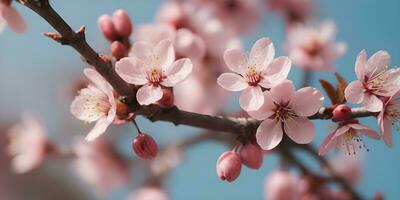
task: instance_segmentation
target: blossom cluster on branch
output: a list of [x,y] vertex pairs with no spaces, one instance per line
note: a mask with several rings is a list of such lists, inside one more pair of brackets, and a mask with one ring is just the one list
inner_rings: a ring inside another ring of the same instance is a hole
[[[121,156],[110,141],[103,135],[111,125],[133,124],[138,134],[132,140],[132,150],[140,159],[151,160],[149,178],[140,190],[128,198],[137,200],[150,199],[168,200],[168,195],[162,188],[161,182],[165,175],[183,161],[182,153],[184,149],[197,142],[213,139],[226,143],[232,149],[221,154],[216,163],[216,172],[219,179],[231,182],[238,178],[243,166],[257,170],[262,166],[264,154],[276,153],[282,157],[281,165],[267,176],[265,187],[266,199],[359,199],[363,198],[351,188],[358,182],[359,177],[349,178],[349,174],[357,174],[360,169],[349,162],[347,170],[333,165],[322,157],[335,146],[353,159],[359,150],[368,149],[364,143],[364,136],[378,140],[382,138],[387,146],[392,147],[392,127],[400,120],[400,68],[390,68],[391,57],[387,51],[378,51],[368,58],[365,50],[361,50],[355,61],[356,80],[348,83],[336,72],[337,88],[324,79],[319,81],[331,102],[328,106],[322,91],[308,85],[309,79],[298,91],[288,76],[293,65],[305,70],[306,77],[313,71],[333,71],[334,61],[344,55],[347,47],[345,43],[335,41],[336,28],[334,22],[310,23],[315,7],[313,0],[229,0],[213,1],[209,0],[167,1],[161,6],[154,23],[134,26],[127,12],[120,8],[111,15],[104,14],[98,18],[98,25],[101,33],[109,43],[110,55],[96,53],[86,42],[84,28],[75,33],[50,5],[48,0],[19,0],[18,2],[36,12],[52,25],[59,33],[46,33],[45,35],[63,44],[72,46],[92,65],[82,71],[90,83],[78,91],[70,107],[71,113],[79,120],[95,124],[84,140],[80,139],[68,152],[54,144],[48,139],[44,125],[31,115],[24,115],[23,122],[9,129],[10,141],[9,149],[13,159],[13,169],[18,173],[24,173],[37,167],[51,155],[73,157],[77,171],[87,182],[104,193],[129,182],[129,168],[132,163]],[[254,29],[261,19],[260,3],[267,5],[270,10],[282,14],[285,20],[287,39],[283,46],[288,56],[276,56],[274,43],[271,38],[263,37],[255,41],[247,56],[239,38]],[[140,114],[153,121],[161,120],[203,128],[211,131],[194,139],[160,147],[151,135],[143,132],[135,119]],[[2,0],[0,4],[0,30],[5,23],[16,32],[23,32],[26,28],[25,22],[13,7],[12,1]],[[310,145],[316,135],[313,119],[330,119],[337,125],[321,144],[318,153]],[[310,171],[293,152],[298,149],[304,150],[319,161],[328,172],[319,173]],[[233,117],[221,111],[232,95],[226,91],[242,91],[238,104],[243,111]],[[357,119],[366,116],[376,117],[380,128],[377,132],[363,124]],[[294,174],[288,170],[292,166],[300,170],[301,174]],[[340,186],[338,191],[328,186],[333,182]],[[360,108],[352,108],[345,103],[361,104]],[[33,150],[26,150],[29,145]],[[144,162],[139,159],[133,162]]]

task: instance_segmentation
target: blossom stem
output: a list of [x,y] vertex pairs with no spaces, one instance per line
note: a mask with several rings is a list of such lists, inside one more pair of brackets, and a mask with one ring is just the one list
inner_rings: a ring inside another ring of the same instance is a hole
[[132,122],[134,125],[134,126],[136,129],[138,133],[139,134],[143,133],[140,129],[136,121],[134,120],[132,120]]

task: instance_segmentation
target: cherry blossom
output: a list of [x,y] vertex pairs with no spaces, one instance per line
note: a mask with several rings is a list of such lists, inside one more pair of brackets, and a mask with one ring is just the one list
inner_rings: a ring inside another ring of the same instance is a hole
[[315,27],[299,24],[288,30],[287,43],[284,45],[289,54],[289,57],[292,59],[293,63],[306,70],[332,70],[333,66],[333,61],[341,56],[345,53],[346,49],[346,44],[341,42],[337,43],[334,42],[335,35],[336,29],[334,23],[330,21],[326,21]]
[[348,101],[354,103],[362,103],[363,107],[369,111],[374,112],[380,112],[383,108],[383,101],[379,98],[389,97],[393,96],[400,88],[400,68],[387,69],[391,61],[390,55],[385,51],[378,51],[367,60],[367,55],[365,50],[363,50],[358,54],[355,66],[355,72],[358,79],[350,83],[345,90],[345,96]]
[[264,187],[264,193],[265,199],[282,200],[291,200],[300,199],[299,181],[298,177],[297,177],[289,172],[282,169],[278,169],[278,170],[272,172],[268,174],[265,180]]
[[286,79],[291,67],[291,62],[289,58],[283,56],[274,59],[275,51],[272,41],[268,38],[261,38],[253,45],[248,59],[246,59],[244,52],[239,49],[232,49],[225,51],[224,58],[225,62],[230,70],[236,73],[225,73],[220,76],[217,81],[220,86],[227,90],[234,91],[240,91],[244,90],[240,97],[240,104],[241,108],[247,111],[253,111],[258,109],[263,105],[264,101],[262,92],[262,88],[270,88],[280,83]]
[[114,96],[112,87],[97,71],[93,69],[88,68],[83,71],[85,75],[91,82],[87,88],[81,89],[78,96],[76,96],[71,105],[71,112],[75,117],[88,123],[97,121],[94,127],[88,134],[84,140],[92,141],[98,137],[105,132],[108,126],[116,120],[116,102]]
[[315,132],[315,128],[312,122],[306,117],[313,115],[321,108],[324,98],[322,94],[317,89],[310,87],[306,87],[296,91],[292,82],[290,81],[285,81],[273,87],[272,87],[270,91],[265,91],[263,94],[265,101],[259,110],[248,112],[250,116],[258,120],[263,120],[256,132],[256,139],[261,148],[265,150],[270,150],[276,147],[281,141],[285,132],[294,142],[300,144],[306,144],[311,142],[314,137]]
[[27,26],[25,21],[17,10],[10,5],[11,3],[11,1],[8,2],[10,3],[5,3],[8,1],[0,1],[0,31],[1,29],[2,24],[6,23],[12,30],[18,33],[21,33],[25,31]]
[[169,200],[168,194],[163,190],[159,188],[153,187],[143,187],[134,192],[133,194],[129,196],[127,200]]
[[47,136],[47,132],[42,124],[34,115],[26,113],[22,117],[22,122],[13,126],[7,133],[10,142],[8,147],[7,147],[10,154],[13,157],[11,163],[12,170],[17,173],[25,173],[39,166],[43,162],[49,148],[50,147]]
[[[394,96],[387,100],[384,105],[384,109],[380,112],[378,116],[378,120],[382,137],[385,143],[388,147],[392,147],[393,143],[392,138],[392,125],[397,125],[400,121],[400,92],[397,92]],[[397,130],[400,128],[396,126]]]
[[163,97],[162,87],[172,87],[181,82],[188,77],[192,70],[192,65],[191,60],[187,58],[183,58],[175,61],[175,56],[174,49],[171,42],[168,40],[163,40],[154,47],[151,43],[143,42],[136,42],[133,46],[133,56],[124,58],[117,62],[115,69],[118,75],[127,82],[136,85],[141,85],[136,95],[138,102],[142,105],[147,105],[155,103]]
[[314,12],[314,1],[312,0],[266,0],[269,7],[272,11],[276,11],[282,13],[287,21],[289,26],[298,24],[300,21],[300,23],[304,23]]
[[340,149],[349,155],[355,155],[360,150],[366,147],[363,141],[363,137],[361,136],[366,136],[377,140],[381,137],[373,130],[364,125],[360,124],[355,120],[350,120],[352,121],[347,121],[339,124],[339,126],[325,138],[319,149],[319,155],[323,155],[330,149],[335,146],[338,149]]
[[130,176],[128,167],[124,160],[117,153],[111,142],[103,138],[100,138],[90,143],[80,141],[76,143],[74,147],[74,151],[77,157],[75,161],[73,166],[80,177],[84,180],[89,184],[94,186],[98,191],[105,193],[110,192],[117,187],[126,184],[128,181]]

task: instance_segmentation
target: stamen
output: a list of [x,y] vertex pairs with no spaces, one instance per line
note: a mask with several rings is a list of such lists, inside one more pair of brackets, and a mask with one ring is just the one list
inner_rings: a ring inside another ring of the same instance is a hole
[[356,130],[351,128],[352,129],[350,129],[340,137],[339,144],[340,144],[339,148],[342,148],[345,153],[349,155],[356,155],[358,151],[359,151],[364,148],[368,153],[369,151],[369,150],[366,146],[363,141],[362,136],[358,135]]
[[258,84],[262,79],[262,77],[261,72],[258,72],[256,66],[252,66],[254,65],[250,66],[249,66],[246,74],[245,77],[246,78],[249,85],[254,86],[258,85]]

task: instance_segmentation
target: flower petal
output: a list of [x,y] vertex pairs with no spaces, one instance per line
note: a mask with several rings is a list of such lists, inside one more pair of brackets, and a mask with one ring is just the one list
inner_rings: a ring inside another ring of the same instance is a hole
[[345,96],[346,100],[352,103],[361,103],[363,100],[365,95],[364,92],[365,90],[362,82],[357,80],[352,82],[346,87],[345,92]]
[[284,122],[284,129],[286,134],[295,142],[299,144],[306,144],[310,143],[313,139],[315,135],[315,128],[312,122],[308,119],[304,117],[293,117],[293,119]]
[[264,77],[259,84],[263,87],[266,88],[270,88],[280,83],[286,79],[290,71],[291,67],[291,60],[287,57],[282,56],[275,59],[270,63],[265,72]]
[[336,129],[328,135],[324,140],[320,146],[318,153],[321,156],[325,155],[327,151],[331,148],[332,148],[333,145],[335,141],[335,136],[334,138],[337,129]]
[[264,71],[266,68],[272,61],[275,55],[275,50],[274,46],[272,42],[269,38],[262,38],[258,40],[257,40],[253,46],[251,50],[249,58],[249,62],[251,65],[255,65],[257,67],[258,71]]
[[296,115],[301,116],[310,116],[316,113],[321,108],[324,98],[324,97],[317,89],[310,87],[305,87],[295,92],[295,93],[291,101],[291,104],[292,108],[296,114]]
[[170,71],[171,64],[175,61],[175,54],[174,49],[172,44],[170,40],[165,39],[165,40],[160,41],[155,47],[153,51],[154,55],[155,56],[157,61],[158,61],[161,68],[167,71]]
[[24,32],[27,28],[26,22],[25,21],[20,14],[16,9],[10,6],[3,6],[0,14],[2,14],[4,19],[7,21],[8,27],[9,25],[11,29],[18,33],[20,33]]
[[108,116],[104,116],[97,121],[95,125],[85,138],[85,140],[89,142],[94,140],[105,132],[107,128],[112,122],[112,120],[110,121]]
[[380,129],[382,136],[383,139],[385,143],[388,147],[392,147],[393,143],[392,134],[392,126],[391,128],[392,123],[390,119],[386,118],[385,118],[383,110],[378,116],[378,121]]
[[144,85],[137,91],[137,95],[136,96],[138,101],[140,105],[149,105],[155,103],[162,98],[163,94],[161,87],[157,86],[148,85]]
[[272,100],[276,103],[289,103],[295,93],[295,89],[293,84],[291,81],[287,80],[288,81],[283,81],[283,82],[273,87],[272,87],[270,91]]
[[135,42],[132,48],[131,52],[132,56],[136,57],[138,59],[143,62],[148,62],[148,60],[152,57],[153,53],[153,46],[151,43],[142,41],[137,41],[139,42]]
[[283,135],[281,124],[282,123],[277,123],[275,120],[267,119],[262,122],[258,128],[257,127],[256,138],[257,142],[262,149],[266,150],[270,150],[274,148],[281,142]]
[[263,93],[261,87],[257,86],[253,87],[247,87],[242,93],[240,97],[239,101],[241,108],[245,110],[246,111],[254,111],[258,109],[262,106],[264,102],[264,98]]
[[361,124],[353,123],[352,124],[348,124],[348,126],[359,131],[361,133],[373,139],[377,139],[376,140],[380,139],[380,137],[378,133],[368,127]]
[[224,73],[220,75],[221,76],[217,79],[217,83],[223,88],[230,91],[240,91],[246,89],[248,86],[249,88],[248,84],[245,79],[241,76],[237,74],[231,73]]
[[146,69],[140,62],[137,58],[133,57],[126,57],[116,62],[115,66],[115,70],[118,75],[125,81],[131,84],[138,85],[143,85],[147,83],[148,81],[146,78]]
[[229,69],[236,73],[243,74],[247,67],[246,55],[245,54],[241,49],[228,49],[230,50],[226,50],[224,54],[224,60]]
[[384,70],[385,70],[386,67],[390,65],[391,61],[391,58],[388,52],[381,50],[372,55],[368,60],[368,64],[371,74],[367,74],[370,75],[379,73]]
[[86,68],[85,70],[84,68],[84,73],[87,78],[99,89],[103,92],[109,97],[113,97],[113,89],[111,85],[94,69],[90,68]]
[[378,112],[382,111],[383,107],[383,103],[379,98],[374,95],[370,94],[366,94],[364,97],[362,104],[365,109],[371,112]]
[[355,65],[355,72],[358,80],[362,81],[364,80],[367,73],[366,68],[368,67],[367,64],[367,57],[366,52],[367,51],[363,50],[358,54]]
[[266,91],[263,93],[264,97],[264,102],[262,106],[257,110],[253,111],[249,111],[248,114],[252,117],[258,120],[263,120],[270,117],[271,116],[275,113],[274,110],[275,106],[270,93],[269,91]]
[[189,76],[192,71],[193,65],[190,59],[186,58],[182,58],[172,63],[170,67],[168,67],[168,71],[164,72],[166,73],[166,77],[161,83],[161,85],[168,87],[172,87],[176,85],[178,83],[183,81]]

